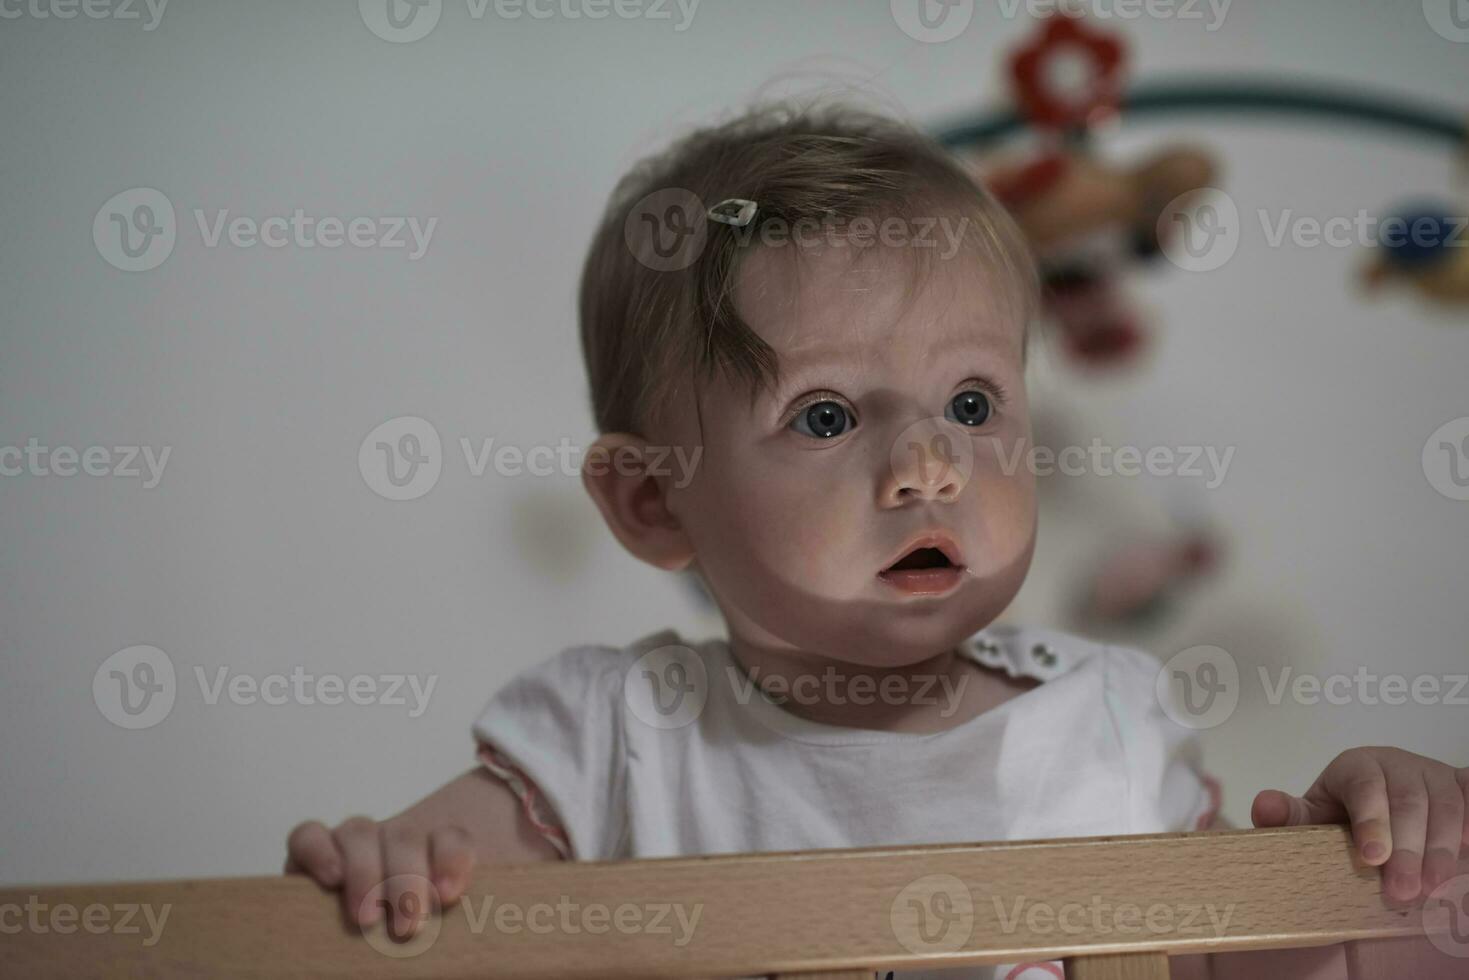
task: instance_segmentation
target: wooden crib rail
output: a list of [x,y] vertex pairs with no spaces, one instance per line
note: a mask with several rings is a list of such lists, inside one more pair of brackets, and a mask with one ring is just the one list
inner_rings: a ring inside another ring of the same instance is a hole
[[[1066,959],[1071,978],[1166,978],[1168,955],[1313,946],[1376,938],[1421,936],[1440,918],[1469,933],[1469,920],[1385,904],[1378,870],[1356,863],[1345,827],[1312,827],[607,862],[485,867],[461,905],[426,920],[418,938],[399,945],[376,926],[365,938],[344,927],[333,897],[299,876],[7,888],[0,892],[0,973],[26,978],[127,977],[459,978],[508,977],[538,980],[752,976],[870,977],[875,970]],[[1443,961],[1469,977],[1469,935],[1462,936],[1465,958]]]

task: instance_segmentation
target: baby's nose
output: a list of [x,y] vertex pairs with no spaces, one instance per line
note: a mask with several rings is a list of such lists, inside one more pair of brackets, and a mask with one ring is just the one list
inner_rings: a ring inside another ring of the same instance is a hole
[[951,502],[959,496],[973,465],[966,465],[965,450],[973,451],[967,440],[958,439],[945,429],[939,419],[910,426],[895,441],[889,454],[887,471],[879,481],[879,506],[896,507],[918,501]]

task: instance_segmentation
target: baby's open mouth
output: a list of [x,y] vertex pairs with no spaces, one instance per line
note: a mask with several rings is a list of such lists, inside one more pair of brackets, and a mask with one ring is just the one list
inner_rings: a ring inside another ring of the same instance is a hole
[[932,547],[922,547],[910,552],[890,567],[887,571],[900,571],[916,569],[943,568],[951,568],[955,565],[940,549]]
[[964,571],[957,546],[945,537],[932,537],[914,543],[902,556],[878,573],[878,579],[908,595],[941,595],[957,587]]

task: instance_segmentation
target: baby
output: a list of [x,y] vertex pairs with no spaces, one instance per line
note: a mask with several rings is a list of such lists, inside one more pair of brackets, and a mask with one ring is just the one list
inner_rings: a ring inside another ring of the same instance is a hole
[[[635,556],[664,570],[696,572],[726,622],[728,638],[696,642],[663,630],[625,647],[572,647],[516,679],[492,698],[474,727],[481,764],[386,822],[355,816],[332,830],[313,820],[291,832],[287,868],[340,891],[349,918],[366,926],[391,909],[401,934],[417,925],[403,910],[457,902],[477,863],[579,860],[1194,830],[1220,826],[1218,786],[1201,770],[1192,731],[1168,720],[1155,693],[1160,664],[1151,656],[1052,631],[993,625],[1025,581],[1038,524],[1024,368],[1037,279],[1026,246],[1000,207],[946,151],[912,127],[846,106],[766,107],[692,134],[635,168],[617,187],[587,257],[580,293],[581,338],[600,437],[589,452],[582,479],[614,536]],[[1453,875],[1466,824],[1469,772],[1389,747],[1340,754],[1302,798],[1267,790],[1254,800],[1255,825],[1349,822],[1365,861],[1383,866],[1390,898],[1412,900]]]

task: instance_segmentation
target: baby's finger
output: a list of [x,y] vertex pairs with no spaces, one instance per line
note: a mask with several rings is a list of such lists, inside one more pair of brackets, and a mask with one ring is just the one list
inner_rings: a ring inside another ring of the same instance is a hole
[[1372,758],[1359,754],[1348,758],[1342,757],[1331,765],[1323,775],[1326,790],[1342,802],[1351,823],[1353,840],[1364,860],[1371,865],[1379,865],[1388,859],[1395,846],[1390,819],[1387,781],[1381,765]]
[[340,887],[342,880],[342,861],[335,842],[326,827],[320,821],[306,821],[294,828],[288,838],[288,854],[285,873],[304,873],[324,887],[331,889]]
[[386,875],[384,892],[392,917],[388,924],[391,936],[403,942],[416,935],[423,921],[432,913],[436,900],[430,880],[428,840],[425,834],[410,828],[388,825],[383,834],[384,867]]
[[458,901],[467,887],[475,861],[475,854],[470,835],[460,827],[447,827],[434,831],[430,839],[430,846],[433,880],[441,901],[445,907],[452,905]]
[[1465,807],[1465,817],[1461,842],[1464,847],[1469,848],[1469,766],[1455,770],[1455,776]]
[[1422,891],[1428,894],[1456,873],[1460,846],[1465,820],[1465,803],[1462,791],[1456,781],[1453,771],[1445,767],[1433,767],[1425,772],[1429,803],[1426,844],[1424,853]]
[[1422,864],[1427,833],[1429,802],[1423,771],[1415,767],[1401,768],[1388,767],[1387,776],[1392,841],[1392,854],[1383,869],[1385,888],[1389,897],[1401,901],[1413,900],[1420,892]]
[[382,912],[382,851],[377,823],[369,818],[358,816],[344,821],[332,834],[343,856],[345,868],[343,896],[343,907],[348,920],[362,926],[368,926],[378,921]]

